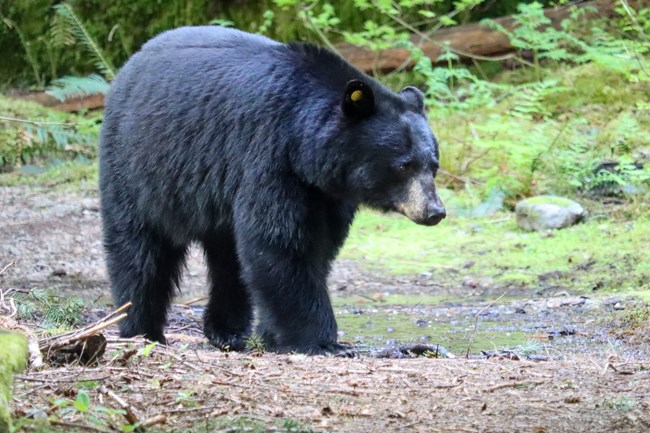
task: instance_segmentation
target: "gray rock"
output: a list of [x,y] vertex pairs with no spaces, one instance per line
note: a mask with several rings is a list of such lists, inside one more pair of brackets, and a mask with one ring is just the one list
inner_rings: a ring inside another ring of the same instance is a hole
[[520,201],[516,206],[516,213],[517,223],[521,228],[531,231],[540,231],[550,229],[560,229],[574,224],[582,220],[585,216],[585,212],[582,206],[578,203],[567,198],[551,196],[536,196]]

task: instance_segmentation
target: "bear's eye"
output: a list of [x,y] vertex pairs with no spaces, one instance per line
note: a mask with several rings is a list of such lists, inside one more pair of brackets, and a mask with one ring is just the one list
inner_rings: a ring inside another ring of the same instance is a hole
[[407,172],[412,170],[413,168],[413,163],[411,162],[406,162],[401,164],[400,163],[399,170],[402,172]]

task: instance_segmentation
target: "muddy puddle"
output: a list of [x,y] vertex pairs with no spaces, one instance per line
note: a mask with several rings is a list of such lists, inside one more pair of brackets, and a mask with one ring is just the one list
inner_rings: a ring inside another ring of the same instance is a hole
[[[383,350],[418,345],[441,346],[440,353],[424,353],[425,356],[487,357],[507,353],[524,358],[547,359],[561,359],[575,355],[585,355],[601,358],[614,354],[641,359],[649,354],[645,346],[627,344],[613,333],[611,318],[633,307],[634,299],[627,298],[623,300],[613,297],[592,299],[584,297],[561,296],[541,299],[504,298],[482,301],[444,300],[437,296],[419,295],[388,295],[374,298],[365,295],[335,296],[333,301],[339,332],[339,340],[356,348],[361,355],[375,355]],[[183,336],[193,336],[192,341],[205,348],[201,330],[204,307],[200,305],[185,306],[175,305],[171,313],[167,333],[173,336],[168,341],[188,342]]]
[[442,301],[433,297],[412,297],[406,302],[388,296],[381,301],[359,303],[357,297],[336,298],[335,302],[341,340],[362,346],[396,346],[412,343],[441,345],[456,356],[477,355],[509,350],[523,354],[543,354],[554,358],[568,355],[583,354],[602,356],[609,352],[615,352],[621,355],[638,356],[639,348],[628,347],[612,335],[608,318],[625,311],[630,300],[621,302],[618,298],[593,299],[567,296],[534,300],[528,299],[489,300],[484,302]]

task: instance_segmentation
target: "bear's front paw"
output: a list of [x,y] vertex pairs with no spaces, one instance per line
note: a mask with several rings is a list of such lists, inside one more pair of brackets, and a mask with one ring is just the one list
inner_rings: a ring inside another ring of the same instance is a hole
[[205,334],[212,345],[223,351],[244,351],[246,348],[247,335],[243,333],[229,332],[222,331],[218,332],[213,331]]

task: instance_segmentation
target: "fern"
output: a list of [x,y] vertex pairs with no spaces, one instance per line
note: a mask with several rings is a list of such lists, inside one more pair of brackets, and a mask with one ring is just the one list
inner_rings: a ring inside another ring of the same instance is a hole
[[109,88],[109,83],[101,76],[97,74],[92,74],[86,77],[67,76],[54,80],[48,88],[46,93],[63,102],[69,99],[98,94],[106,94]]
[[76,40],[73,31],[66,18],[61,14],[56,13],[52,18],[48,38],[49,42],[55,47],[64,47],[74,45]]
[[65,19],[68,23],[72,33],[77,41],[78,41],[86,48],[90,55],[94,57],[94,63],[98,70],[102,72],[105,77],[109,80],[113,79],[115,75],[115,68],[104,54],[97,43],[89,33],[79,18],[74,12],[71,6],[65,2],[54,6],[56,13]]
[[517,94],[519,98],[514,108],[509,112],[513,116],[530,120],[537,118],[541,118],[546,119],[550,118],[552,113],[544,106],[544,102],[545,98],[559,91],[565,90],[565,87],[558,86],[558,80],[548,80],[546,81],[523,85],[519,86]]
[[16,25],[13,21],[6,17],[0,14],[0,18],[9,29],[15,31],[19,38],[20,42],[23,47],[25,51],[26,57],[29,63],[32,68],[36,82],[40,88],[44,87],[44,80],[42,75],[40,69],[39,63],[36,57],[31,48],[31,44],[25,37],[23,33]]

